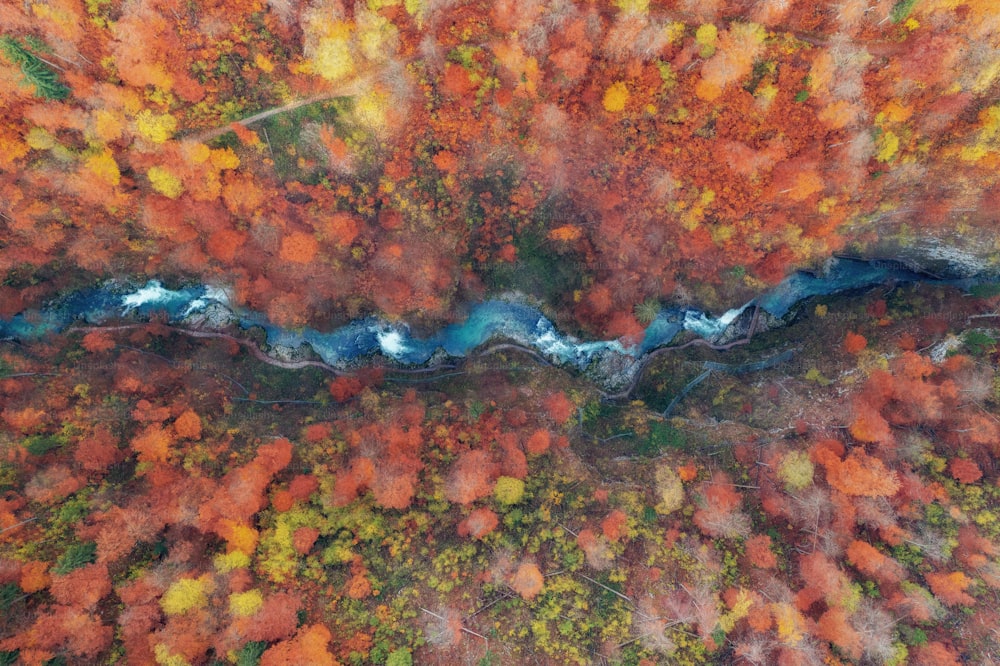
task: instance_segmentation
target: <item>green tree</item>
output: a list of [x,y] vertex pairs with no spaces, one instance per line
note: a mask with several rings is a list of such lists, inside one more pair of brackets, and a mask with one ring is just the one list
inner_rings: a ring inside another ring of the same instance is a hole
[[55,100],[62,100],[69,96],[70,89],[60,81],[52,66],[30,51],[24,43],[6,35],[0,38],[0,49],[9,61],[20,66],[24,79],[35,87],[35,94],[40,97]]

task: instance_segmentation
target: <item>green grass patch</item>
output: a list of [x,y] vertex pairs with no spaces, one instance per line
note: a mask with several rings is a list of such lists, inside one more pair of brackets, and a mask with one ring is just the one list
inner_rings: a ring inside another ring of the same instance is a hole
[[656,456],[666,450],[686,450],[689,444],[687,435],[666,422],[653,421],[650,425],[649,435],[639,440],[635,450],[639,455],[648,456]]
[[318,181],[321,169],[300,166],[300,158],[326,167],[326,153],[313,137],[304,135],[304,129],[318,125],[329,125],[336,128],[338,136],[344,136],[346,130],[342,118],[353,106],[352,98],[342,97],[306,105],[274,115],[251,126],[269,146],[277,175],[284,180],[293,180],[313,184]]

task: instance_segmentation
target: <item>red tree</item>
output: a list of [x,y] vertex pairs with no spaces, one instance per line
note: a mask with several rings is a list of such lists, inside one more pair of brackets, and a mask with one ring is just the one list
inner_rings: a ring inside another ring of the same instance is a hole
[[498,515],[490,509],[485,507],[481,507],[473,511],[463,520],[458,525],[457,529],[459,536],[465,537],[467,536],[477,539],[481,539],[494,530],[499,523]]
[[99,601],[110,593],[112,589],[107,567],[102,564],[88,564],[72,571],[67,574],[54,576],[50,586],[50,590],[54,598],[60,603],[90,609],[96,606]]
[[969,484],[978,481],[983,475],[981,470],[976,463],[966,458],[956,458],[949,460],[949,468],[953,478],[963,483]]
[[493,493],[493,483],[498,475],[498,467],[490,458],[486,452],[479,450],[473,450],[462,453],[453,465],[446,481],[445,495],[451,501],[463,504],[467,504]]
[[867,341],[864,336],[853,332],[848,332],[846,335],[843,343],[845,351],[851,354],[859,354],[867,345]]
[[756,567],[765,568],[773,568],[777,566],[777,559],[775,554],[771,547],[771,537],[767,535],[755,535],[746,541],[746,556],[749,562]]
[[934,595],[944,603],[951,606],[970,606],[975,604],[975,599],[964,591],[974,582],[961,571],[947,573],[927,573],[925,577]]

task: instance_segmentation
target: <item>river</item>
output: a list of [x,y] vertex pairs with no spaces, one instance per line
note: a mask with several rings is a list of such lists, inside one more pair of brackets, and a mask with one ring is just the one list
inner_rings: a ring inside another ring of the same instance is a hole
[[63,330],[71,324],[100,324],[123,319],[143,321],[160,312],[170,323],[182,326],[217,328],[238,325],[241,329],[263,328],[268,346],[295,349],[307,344],[327,364],[341,368],[378,353],[405,365],[427,364],[435,354],[462,358],[491,339],[506,339],[534,350],[554,363],[582,370],[609,356],[636,361],[673,340],[684,330],[710,341],[719,339],[744,311],[756,306],[776,318],[784,317],[795,304],[812,296],[827,295],[888,282],[932,282],[967,289],[977,282],[970,278],[953,279],[935,278],[894,261],[863,261],[843,258],[831,259],[821,274],[798,272],[746,304],[716,316],[691,308],[664,308],[646,328],[643,339],[636,344],[624,344],[619,340],[585,341],[559,331],[539,309],[517,298],[487,300],[473,306],[464,322],[447,326],[429,337],[415,337],[405,323],[391,322],[372,317],[354,321],[328,333],[309,328],[290,330],[273,325],[264,315],[234,306],[225,287],[201,284],[170,290],[154,279],[138,287],[109,282],[99,287],[70,294],[47,304],[41,311],[24,312],[0,323],[0,338],[29,340]]

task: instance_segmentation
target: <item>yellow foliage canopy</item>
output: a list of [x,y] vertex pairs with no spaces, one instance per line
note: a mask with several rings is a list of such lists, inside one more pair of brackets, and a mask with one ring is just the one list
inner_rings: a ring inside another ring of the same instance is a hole
[[259,590],[250,590],[246,592],[231,594],[229,598],[229,609],[231,614],[240,617],[245,617],[253,615],[263,606],[263,596]]
[[168,615],[175,615],[182,614],[190,610],[204,607],[207,603],[207,593],[210,587],[210,582],[207,575],[200,578],[184,578],[176,581],[166,591],[160,601],[163,611]]
[[623,111],[629,99],[630,95],[628,88],[624,82],[619,81],[612,84],[605,92],[602,103],[606,111],[614,113]]
[[153,166],[146,172],[153,190],[169,198],[174,199],[178,197],[183,191],[183,185],[180,179],[164,167],[157,166]]
[[354,57],[352,51],[351,37],[353,30],[351,24],[341,21],[329,23],[323,18],[317,16],[308,22],[307,34],[311,32],[318,37],[313,48],[307,48],[307,53],[310,57],[310,67],[313,72],[331,81],[337,81],[353,74],[355,70]]
[[85,168],[100,179],[112,185],[118,185],[120,181],[120,172],[117,163],[113,157],[110,149],[106,148],[101,152],[87,158],[84,164]]
[[803,617],[791,604],[785,603],[772,603],[771,608],[772,612],[777,624],[778,635],[781,641],[788,645],[795,645],[803,639],[805,628],[805,622]]
[[153,143],[164,143],[172,137],[177,127],[177,120],[169,114],[155,114],[151,111],[147,109],[140,112],[135,119],[135,125],[137,133],[143,138]]

